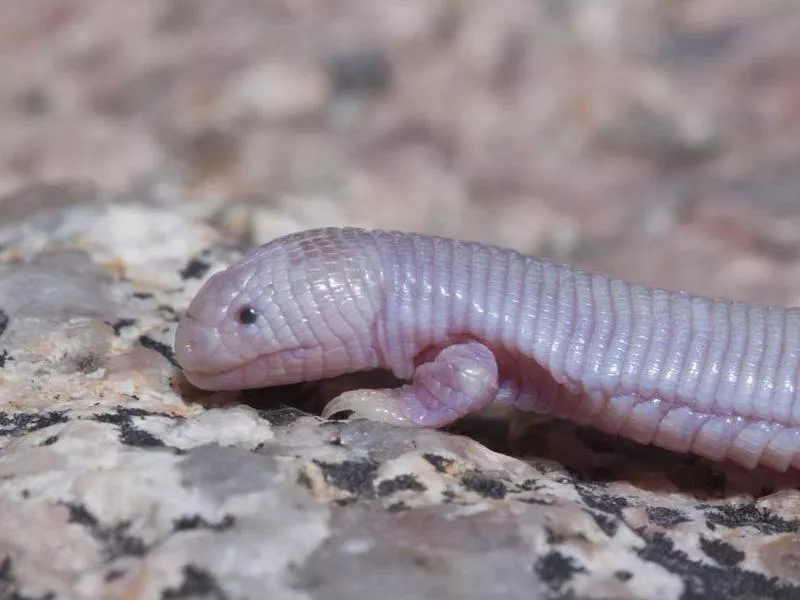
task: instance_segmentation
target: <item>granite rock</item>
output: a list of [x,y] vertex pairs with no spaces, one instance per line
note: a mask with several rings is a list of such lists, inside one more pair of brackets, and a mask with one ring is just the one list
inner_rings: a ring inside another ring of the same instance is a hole
[[525,435],[510,444],[503,414],[470,419],[447,431],[412,431],[364,421],[324,421],[317,416],[320,403],[351,387],[381,385],[380,375],[237,393],[200,393],[183,380],[172,354],[172,338],[178,317],[203,281],[242,251],[227,245],[187,209],[170,211],[109,196],[104,202],[72,203],[31,211],[25,241],[14,226],[3,233],[0,279],[0,512],[0,596],[12,598],[348,598],[379,593],[384,598],[450,597],[467,598],[711,598],[792,597],[800,591],[797,477],[756,470],[752,472],[637,445],[556,421],[532,422]]
[[179,316],[205,280],[253,245],[305,227],[346,224],[400,228],[493,242],[650,284],[748,300],[795,304],[800,297],[798,47],[800,9],[796,3],[504,0],[492,3],[238,0],[139,0],[41,0],[6,4],[0,24],[0,522],[0,598],[58,600],[93,598],[189,599],[502,598],[795,599],[800,593],[800,475],[744,470],[642,446],[559,421],[532,419],[523,436],[509,436],[508,415],[490,413],[442,431],[409,431],[361,421],[324,421],[318,417],[322,403],[345,390],[385,384],[381,373],[242,393],[206,393],[189,387],[174,362],[173,336]]

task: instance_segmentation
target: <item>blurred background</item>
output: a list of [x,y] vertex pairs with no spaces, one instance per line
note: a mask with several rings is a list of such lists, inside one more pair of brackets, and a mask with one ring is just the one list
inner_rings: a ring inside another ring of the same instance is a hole
[[0,221],[7,205],[61,203],[90,194],[174,207],[208,220],[241,244],[261,243],[295,228],[349,224],[435,233],[490,242],[650,284],[755,301],[800,305],[800,3],[793,0],[491,0],[407,0],[389,3],[370,0],[4,0],[0,22]]

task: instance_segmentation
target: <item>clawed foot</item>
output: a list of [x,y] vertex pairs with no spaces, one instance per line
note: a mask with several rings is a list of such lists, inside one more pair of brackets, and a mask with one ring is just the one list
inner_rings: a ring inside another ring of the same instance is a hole
[[382,390],[360,389],[343,393],[334,399],[325,406],[321,413],[322,418],[329,419],[335,414],[343,412],[353,412],[351,418],[358,418],[404,426],[410,426],[414,425],[403,410],[402,404],[397,397],[396,390]]
[[361,418],[403,426],[440,427],[447,425],[468,414],[479,411],[492,402],[498,390],[498,369],[493,353],[485,346],[476,342],[466,342],[446,347],[432,360],[421,365],[416,369],[411,383],[396,389],[374,390],[357,390],[344,393],[329,403],[322,412],[323,419],[340,412],[352,411],[354,418]]

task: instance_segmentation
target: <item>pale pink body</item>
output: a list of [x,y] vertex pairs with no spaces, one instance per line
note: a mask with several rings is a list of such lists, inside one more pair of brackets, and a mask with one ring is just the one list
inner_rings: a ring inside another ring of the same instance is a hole
[[480,244],[403,233],[327,228],[290,235],[260,247],[236,264],[212,277],[193,300],[176,333],[176,353],[189,381],[205,389],[241,389],[320,379],[366,369],[387,368],[410,383],[404,387],[336,400],[326,410],[352,410],[364,416],[398,424],[437,427],[496,402],[566,418],[645,443],[753,467],[761,463],[778,470],[800,466],[800,403],[797,388],[800,359],[800,311],[732,302],[650,288]]

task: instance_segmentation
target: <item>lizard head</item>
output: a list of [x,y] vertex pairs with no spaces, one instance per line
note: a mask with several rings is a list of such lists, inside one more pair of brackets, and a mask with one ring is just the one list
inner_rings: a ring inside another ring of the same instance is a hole
[[352,243],[362,233],[358,230],[321,229],[292,234],[273,241],[255,250],[228,268],[211,276],[196,294],[178,324],[175,340],[176,357],[188,380],[197,387],[212,390],[253,388],[316,380],[374,366],[373,325],[378,304],[378,270],[371,268],[369,253],[364,246]]

